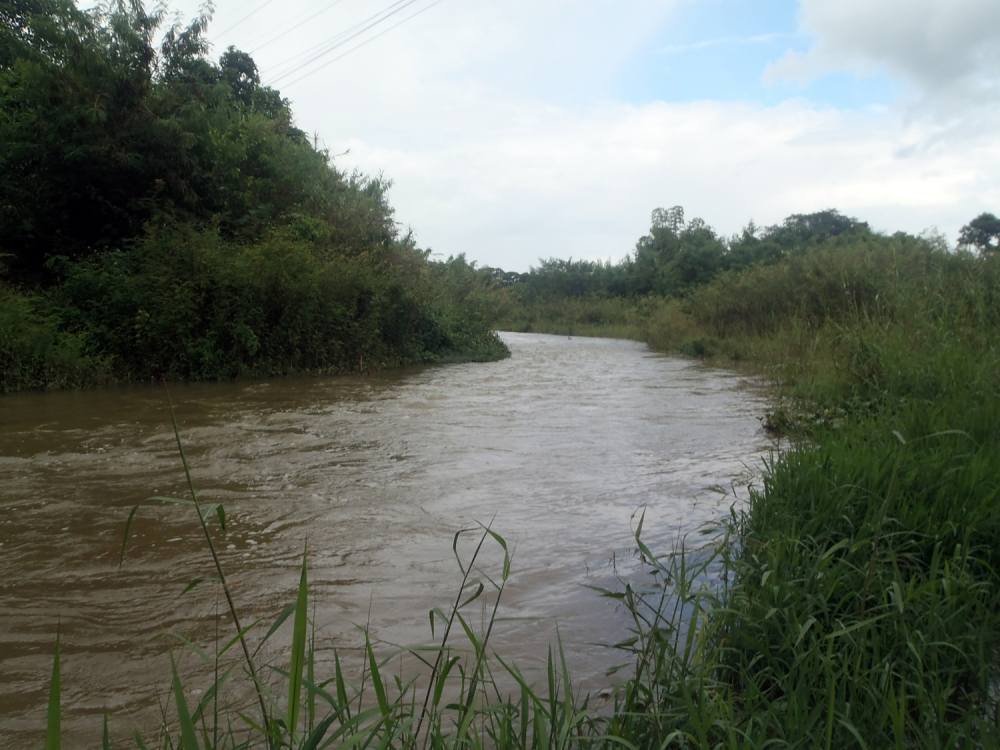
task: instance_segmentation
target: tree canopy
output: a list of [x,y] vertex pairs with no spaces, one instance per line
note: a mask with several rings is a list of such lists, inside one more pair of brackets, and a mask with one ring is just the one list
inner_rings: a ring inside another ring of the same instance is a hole
[[684,207],[676,205],[669,208],[656,208],[651,213],[649,231],[638,239],[632,252],[619,263],[551,258],[543,260],[527,274],[512,278],[497,268],[497,278],[509,278],[508,286],[518,287],[528,301],[548,297],[621,296],[680,296],[710,281],[720,273],[770,263],[823,246],[873,236],[868,224],[830,209],[812,213],[791,215],[779,224],[762,228],[750,222],[741,233],[730,238],[722,237],[701,218],[686,219]]
[[0,0],[0,283],[0,390],[149,377],[209,378],[249,373],[356,369],[398,362],[501,355],[506,351],[488,325],[477,295],[489,282],[463,258],[437,263],[396,227],[384,178],[343,172],[295,124],[287,99],[263,84],[255,62],[248,53],[229,46],[216,61],[208,56],[207,15],[163,29],[164,11],[147,12],[139,0],[114,2],[83,12],[69,0]]
[[9,272],[16,277],[39,278],[53,256],[81,259],[139,236],[150,221],[176,220],[216,224],[224,237],[247,241],[278,225],[305,224],[320,229],[340,251],[392,242],[394,228],[382,181],[342,175],[294,124],[287,100],[262,83],[255,63],[248,54],[230,46],[216,63],[207,57],[206,16],[167,29],[158,48],[153,45],[154,32],[162,23],[163,13],[147,13],[139,2],[114,4],[92,12],[79,11],[69,0],[17,0],[0,11],[7,22],[0,45],[0,137],[5,146],[0,157],[0,246],[9,256]]
[[983,254],[1000,250],[1000,219],[993,214],[983,212],[961,228],[959,238],[959,245],[974,248]]

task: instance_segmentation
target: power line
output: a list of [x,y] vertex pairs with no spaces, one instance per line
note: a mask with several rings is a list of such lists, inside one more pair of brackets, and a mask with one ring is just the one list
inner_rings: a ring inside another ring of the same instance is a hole
[[288,83],[283,86],[284,90],[288,88],[318,72],[324,68],[344,58],[363,47],[425,12],[444,1],[445,0],[434,0],[433,2],[389,27],[372,36],[309,72],[304,74]]
[[341,3],[344,0],[334,0],[329,5],[311,14],[298,23],[255,47],[250,53],[253,54],[274,42],[286,36],[290,33],[300,28],[308,22],[325,13]]
[[324,49],[306,59],[299,65],[287,71],[276,76],[269,85],[273,84],[296,73],[300,70],[345,45],[376,26],[384,22],[401,11],[417,2],[419,0],[399,0],[385,10],[353,27],[357,30],[336,42],[330,44]]
[[274,66],[280,70],[274,74],[274,81],[294,74],[317,59],[338,48],[366,30],[384,20],[416,0],[395,0],[387,6],[356,24],[334,35],[328,39],[304,51],[297,53]]
[[275,0],[266,0],[262,4],[252,10],[237,21],[222,31],[218,32],[218,36],[221,37],[239,26],[251,17],[274,1]]
[[343,38],[373,20],[379,18],[394,8],[410,1],[411,0],[395,0],[390,5],[343,31],[339,32],[326,40],[305,50],[301,50],[288,58],[268,67],[272,70],[286,68],[282,71],[274,74],[278,78],[293,72],[310,62],[306,58],[326,50]]

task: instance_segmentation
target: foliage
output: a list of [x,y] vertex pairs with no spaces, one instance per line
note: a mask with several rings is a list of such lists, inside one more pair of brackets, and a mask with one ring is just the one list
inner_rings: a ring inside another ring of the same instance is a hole
[[591,335],[643,339],[644,322],[650,304],[648,300],[638,300],[621,297],[591,296],[577,297],[555,297],[541,298],[530,304],[509,303],[497,306],[498,325],[501,329],[528,332],[586,336]]
[[[728,239],[721,237],[702,219],[685,220],[684,209],[679,205],[669,209],[657,208],[652,212],[650,231],[637,241],[634,251],[618,263],[595,261],[550,258],[543,260],[527,274],[512,274],[499,269],[491,269],[495,286],[507,292],[501,296],[509,302],[499,316],[503,326],[524,330],[539,330],[536,320],[545,320],[563,301],[584,300],[595,309],[606,305],[602,299],[639,300],[643,298],[685,297],[724,273],[750,267],[774,264],[784,259],[805,256],[820,248],[877,238],[866,223],[842,215],[834,210],[788,216],[781,224],[762,229],[750,222],[741,234]],[[550,319],[548,328],[569,331],[557,319]]]
[[[898,237],[868,237],[720,278],[670,307],[671,317],[684,322],[657,343],[674,348],[698,336],[711,336],[720,357],[733,353],[784,383],[786,425],[802,436],[798,444],[769,463],[762,487],[752,492],[750,505],[732,519],[735,544],[726,548],[729,587],[722,606],[709,611],[702,633],[702,661],[659,704],[672,725],[647,710],[633,718],[643,731],[681,731],[704,747],[739,739],[740,747],[762,746],[769,742],[812,747],[905,747],[994,746],[997,741],[995,685],[1000,603],[1000,530],[994,513],[1000,485],[996,470],[1000,449],[994,426],[1000,416],[996,375],[1000,360],[996,302],[1000,287],[998,259],[945,252],[927,242]],[[697,702],[683,699],[696,689]]]
[[[1000,362],[1000,258],[946,253],[933,244],[903,237],[862,238],[721,277],[684,299],[637,304],[649,335],[663,328],[662,345],[715,347],[720,356],[739,350],[751,366],[779,375],[792,404],[791,421],[803,439],[771,459],[746,508],[734,508],[716,543],[657,557],[635,532],[638,556],[650,576],[602,593],[622,604],[633,625],[616,646],[635,660],[609,711],[575,692],[559,646],[550,652],[543,680],[532,680],[488,647],[511,564],[505,540],[486,526],[471,556],[459,555],[461,531],[453,544],[462,576],[452,607],[430,614],[437,643],[402,650],[425,667],[415,675],[387,673],[401,652],[378,653],[366,632],[361,679],[352,679],[335,656],[329,680],[318,683],[315,640],[304,636],[309,609],[305,559],[295,602],[262,638],[255,624],[240,633],[267,641],[294,613],[290,666],[261,667],[287,690],[265,686],[262,719],[211,710],[235,669],[213,678],[198,706],[187,706],[180,673],[171,674],[176,719],[164,718],[159,742],[210,747],[315,747],[320,740],[346,747],[741,747],[993,747],[997,745],[996,645],[1000,631],[1000,528],[994,508],[1000,496],[997,379]],[[481,273],[458,257],[434,269],[452,285],[476,295]],[[494,576],[475,563],[485,543],[495,544],[503,560]],[[485,600],[483,624],[477,631],[464,607]],[[208,540],[207,519],[213,515],[192,496]],[[288,706],[266,696],[293,695]]]
[[[778,385],[777,404],[764,424],[796,436],[796,443],[768,461],[762,483],[726,525],[730,536],[708,557],[657,559],[642,551],[660,581],[643,591],[620,591],[636,623],[629,640],[637,661],[604,734],[640,747],[992,747],[997,745],[997,639],[1000,632],[1000,530],[994,508],[1000,495],[997,378],[1000,367],[1000,264],[995,254],[951,253],[938,242],[903,235],[882,236],[857,228],[719,275],[677,297],[633,300],[630,335],[641,335],[656,348],[731,363],[768,375]],[[551,298],[518,311],[522,322],[534,314],[562,329],[616,299],[582,296],[570,317],[566,299]],[[700,576],[711,568],[716,585],[700,589],[687,584]]]
[[982,213],[960,229],[959,241],[960,245],[977,249],[982,254],[1000,249],[1000,218],[990,213]]
[[68,311],[82,310],[90,338],[98,349],[117,352],[122,377],[154,377],[205,378],[383,366],[400,361],[431,361],[442,351],[461,351],[473,348],[450,306],[460,302],[452,297],[430,298],[432,273],[419,251],[402,251],[389,262],[375,264],[366,259],[340,258],[331,263],[307,244],[280,231],[251,246],[234,245],[221,239],[217,232],[195,232],[173,228],[147,239],[138,251],[112,253],[73,267],[61,289]]
[[652,221],[649,233],[638,240],[635,251],[634,263],[630,269],[633,280],[633,288],[636,293],[676,294],[690,286],[705,282],[717,273],[723,266],[725,247],[722,241],[704,221],[697,218],[685,223],[683,209],[678,205],[669,210],[657,209],[652,212]]
[[58,316],[44,297],[34,294],[20,293],[0,285],[0,393],[29,388],[56,387],[78,387],[85,384],[107,380],[110,375],[107,358],[88,353],[86,336],[62,330]]
[[0,172],[0,271],[7,280],[0,299],[0,389],[77,386],[109,379],[213,378],[306,371],[356,370],[401,363],[501,357],[507,352],[491,330],[477,295],[488,282],[468,263],[435,263],[397,230],[387,198],[388,181],[338,171],[293,123],[288,104],[278,92],[263,85],[252,57],[230,46],[215,64],[207,58],[206,16],[167,29],[158,48],[152,42],[164,14],[146,12],[140,4],[117,3],[84,13],[67,0],[25,0],[0,9],[9,25],[0,37]]
[[[84,258],[141,236],[145,223],[163,216],[194,222],[214,221],[227,236],[251,239],[273,224],[285,224],[298,213],[321,217],[336,209],[336,194],[356,187],[328,166],[326,154],[316,150],[292,123],[289,108],[276,92],[260,85],[255,65],[248,55],[230,47],[216,66],[205,58],[207,17],[167,31],[159,50],[151,42],[162,15],[145,13],[140,5],[114,5],[91,12],[78,11],[68,0],[26,2],[17,17],[23,30],[15,36],[10,64],[0,67],[0,138],[6,145],[2,157],[0,245],[8,255],[12,278],[42,278],[52,257]],[[346,225],[368,223],[358,212],[341,222]]]

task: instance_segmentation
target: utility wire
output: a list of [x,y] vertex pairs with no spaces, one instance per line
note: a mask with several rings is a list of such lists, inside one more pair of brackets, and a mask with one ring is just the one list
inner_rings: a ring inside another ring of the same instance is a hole
[[298,52],[273,65],[268,65],[271,70],[276,69],[280,72],[273,73],[276,77],[295,72],[308,62],[302,61],[327,49],[369,22],[380,17],[389,10],[408,1],[409,0],[395,0],[393,3],[358,23],[307,49]]
[[394,12],[400,10],[414,0],[396,0],[379,11],[354,25],[334,35],[328,39],[303,51],[301,51],[271,67],[272,69],[277,68],[278,72],[274,73],[275,79],[281,78],[293,75],[319,57],[341,46],[356,32],[363,32],[365,26],[371,23],[376,23],[388,17]]
[[304,74],[288,83],[283,86],[284,90],[288,88],[318,72],[324,68],[344,58],[382,36],[429,10],[445,0],[434,0],[433,2],[389,27],[372,36],[309,72]]
[[298,23],[273,37],[263,42],[250,51],[254,55],[257,51],[286,36],[290,33],[300,28],[310,21],[323,14],[340,4],[344,0],[334,0],[330,4],[311,14]]
[[336,42],[327,45],[325,49],[314,54],[306,59],[299,65],[287,71],[276,76],[268,85],[272,85],[298,72],[302,69],[345,45],[418,1],[419,0],[398,0],[397,2],[385,10],[353,27],[357,30]]
[[275,1],[273,0],[266,0],[262,4],[255,8],[228,27],[222,31],[218,32],[218,36],[221,37],[239,26],[258,12]]

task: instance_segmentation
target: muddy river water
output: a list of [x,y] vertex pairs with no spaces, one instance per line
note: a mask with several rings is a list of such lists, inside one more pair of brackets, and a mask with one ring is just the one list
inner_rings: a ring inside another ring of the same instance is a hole
[[[727,514],[770,444],[757,419],[764,411],[763,393],[738,375],[659,355],[634,342],[504,333],[513,357],[502,362],[441,366],[374,375],[173,386],[171,393],[195,483],[204,501],[225,504],[228,530],[217,539],[243,618],[273,617],[293,599],[303,547],[308,542],[311,586],[321,647],[354,648],[370,612],[372,635],[384,644],[429,641],[428,609],[449,604],[460,576],[450,549],[456,529],[490,519],[514,549],[513,573],[504,596],[495,644],[498,651],[528,668],[542,660],[557,625],[574,674],[584,688],[600,689],[621,656],[603,645],[625,635],[625,614],[586,587],[611,585],[630,564],[636,510],[646,508],[645,540],[661,548]],[[169,653],[182,654],[181,635],[211,649],[220,595],[210,582],[182,594],[189,581],[213,573],[191,509],[157,504],[139,509],[124,565],[117,566],[128,510],[152,496],[183,494],[184,483],[163,388],[146,386],[71,393],[0,396],[0,748],[40,746],[56,627],[63,649],[64,747],[98,747],[102,714],[108,713],[117,736],[156,724],[157,706],[169,687]]]

